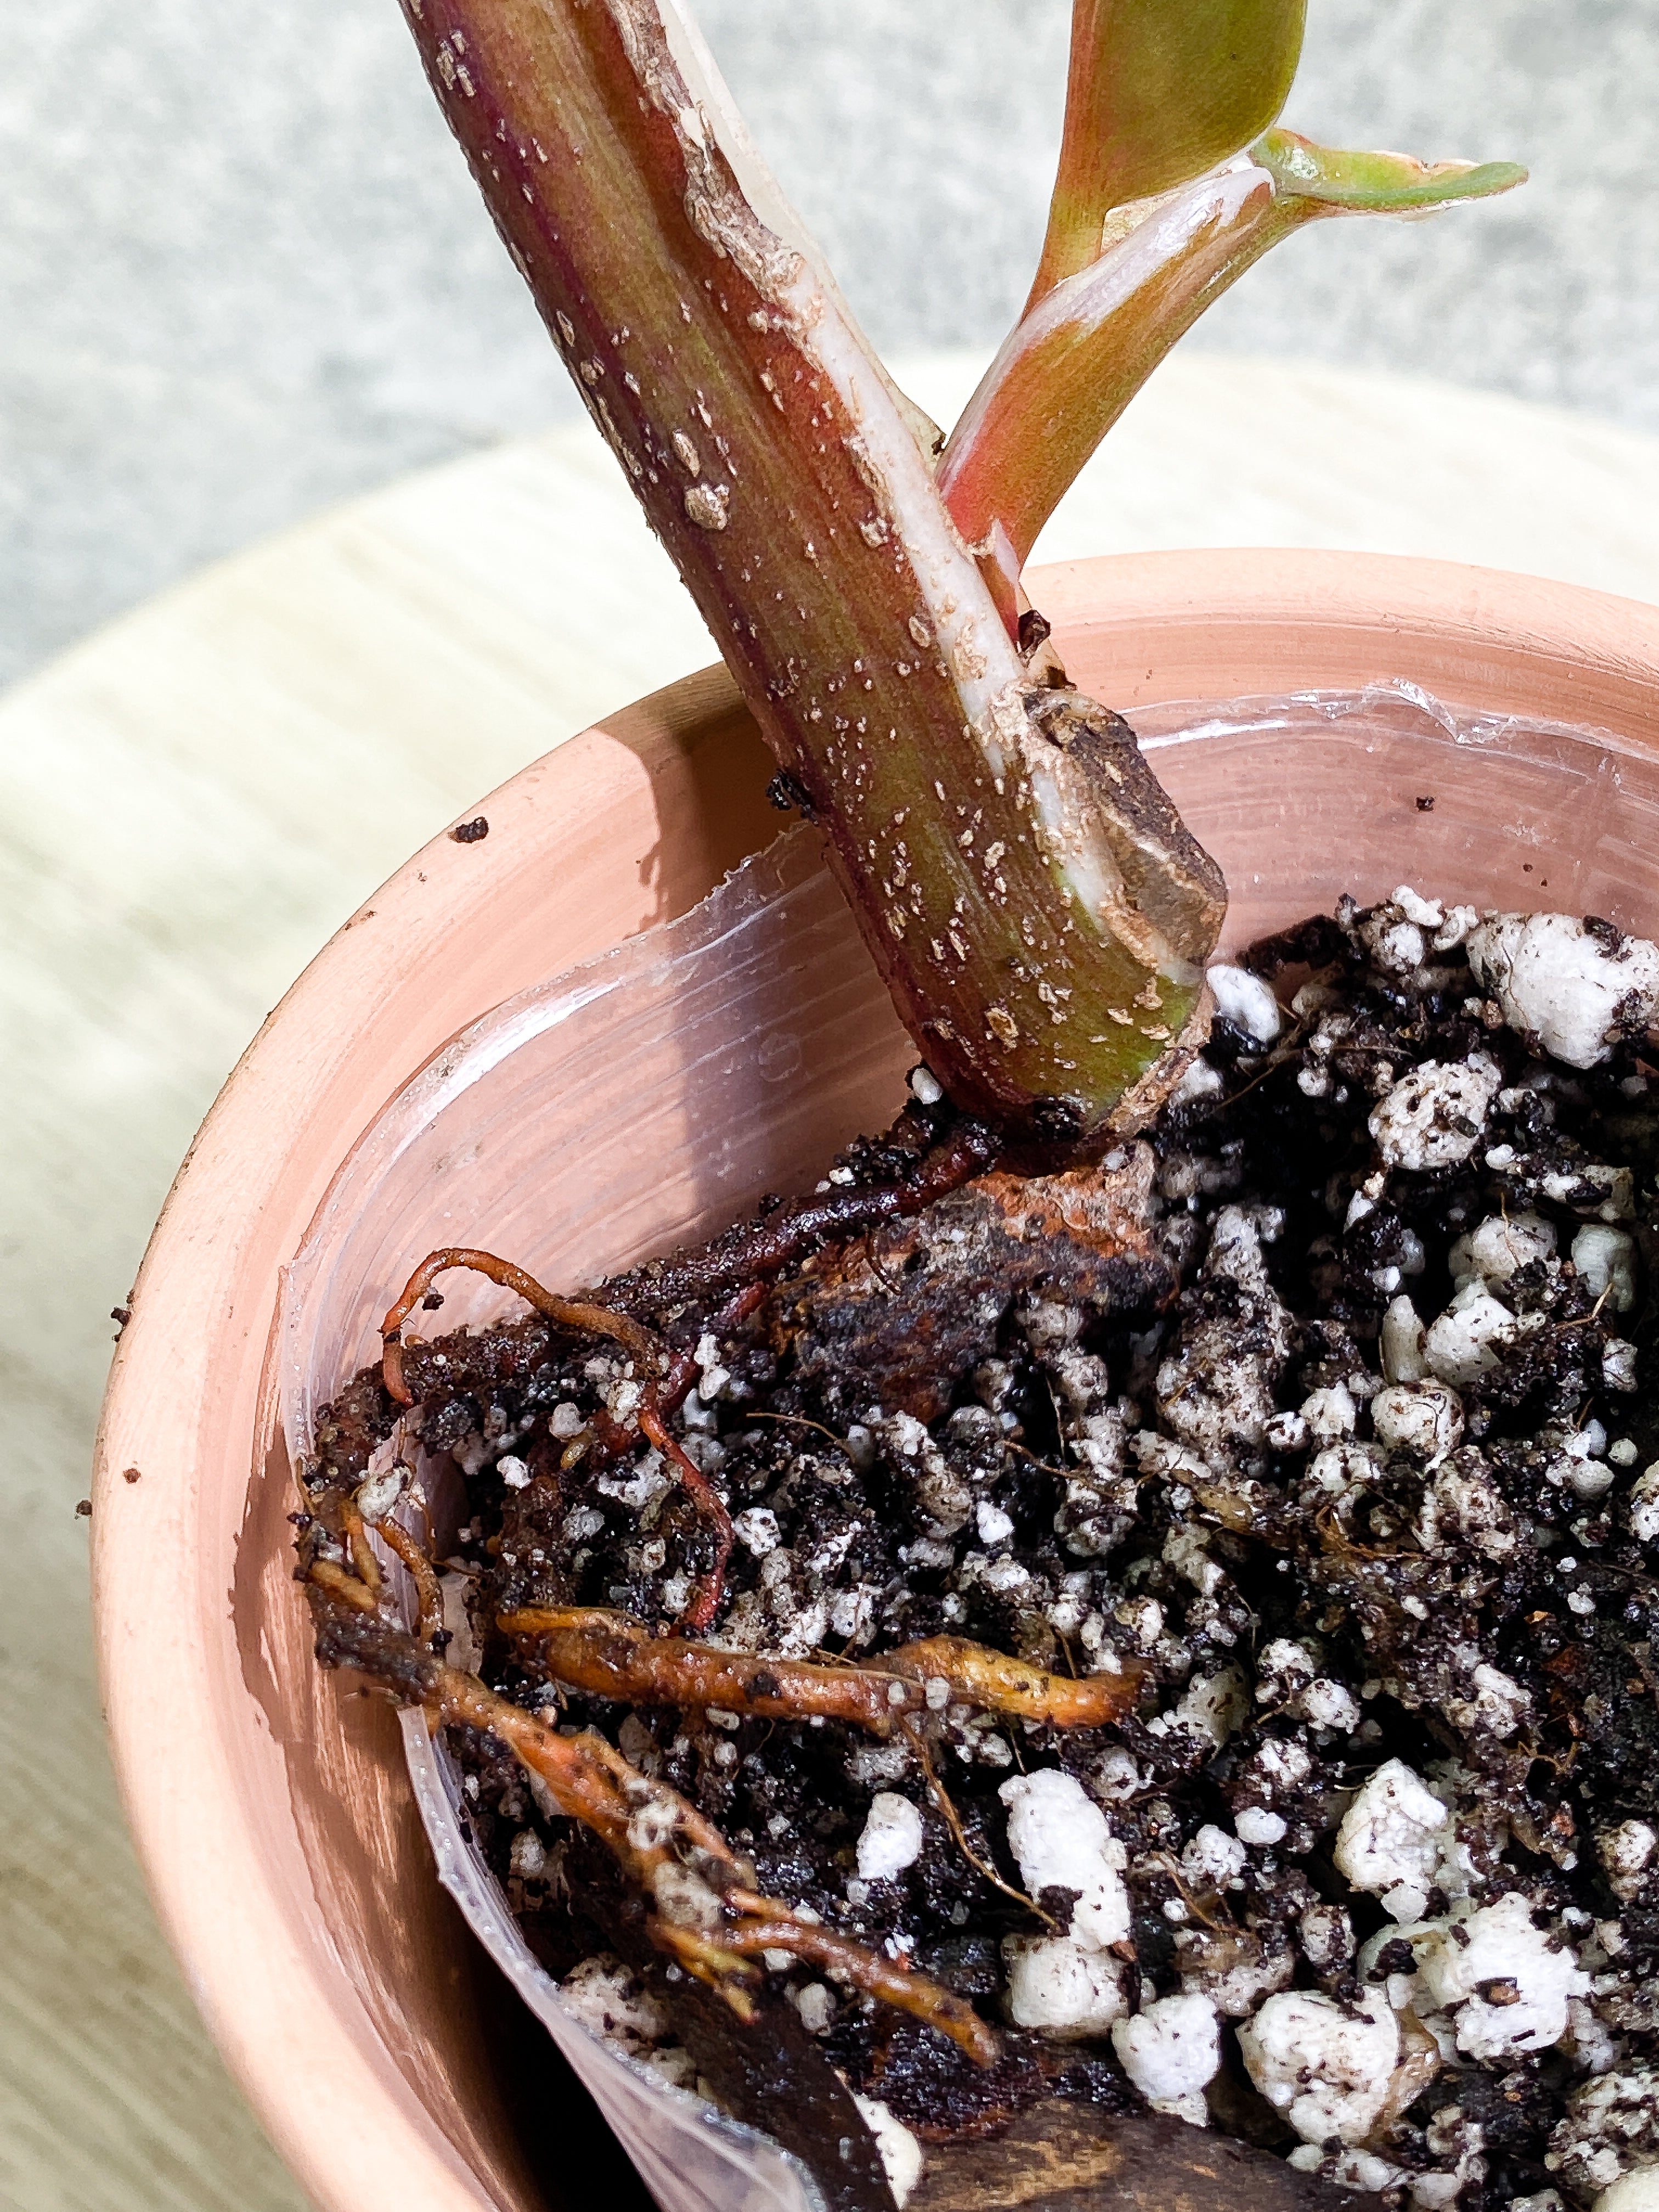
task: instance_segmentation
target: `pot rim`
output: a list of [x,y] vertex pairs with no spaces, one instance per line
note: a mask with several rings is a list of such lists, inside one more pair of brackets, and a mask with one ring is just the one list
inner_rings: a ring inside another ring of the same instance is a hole
[[[655,876],[575,916],[562,915],[561,967],[688,906],[757,841],[768,821],[763,793],[771,766],[723,668],[691,676],[569,740],[484,799],[489,842],[462,846],[441,834],[406,862],[319,952],[276,1007],[231,1074],[179,1170],[146,1253],[108,1383],[95,1452],[93,1579],[100,1669],[112,1753],[127,1815],[161,1923],[218,2046],[301,2185],[322,2212],[393,2201],[414,2212],[475,2212],[510,2176],[482,2177],[398,2066],[341,1966],[300,1941],[311,1891],[297,1840],[272,1834],[255,1785],[284,1755],[253,1692],[237,1593],[264,1563],[239,1558],[244,1504],[264,1477],[275,1420],[266,1363],[281,1265],[298,1246],[347,1149],[399,1085],[469,1018],[547,970],[544,903],[576,822],[600,824],[628,860],[655,857]],[[1659,726],[1659,609],[1553,581],[1395,556],[1262,550],[1117,556],[1033,571],[1028,582],[1080,685],[1117,706],[1406,679],[1453,702],[1603,730],[1647,750]]]

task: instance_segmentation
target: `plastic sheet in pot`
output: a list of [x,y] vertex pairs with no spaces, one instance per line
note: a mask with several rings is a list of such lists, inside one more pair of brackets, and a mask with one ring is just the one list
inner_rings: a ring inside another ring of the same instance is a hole
[[[809,830],[795,830],[740,869],[691,913],[481,1015],[407,1085],[354,1147],[286,1277],[281,1323],[282,1412],[289,1450],[308,1451],[316,1408],[346,1376],[379,1355],[378,1318],[422,1254],[441,1244],[477,1244],[512,1257],[550,1285],[566,1289],[715,1231],[750,1211],[763,1192],[809,1188],[840,1144],[892,1118],[914,1055]],[[1659,905],[1659,769],[1651,757],[1600,735],[1450,708],[1407,686],[1140,709],[1135,719],[1146,750],[1231,881],[1230,945],[1328,908],[1344,890],[1369,902],[1407,880],[1426,894],[1477,903],[1595,911],[1650,932]],[[404,1719],[410,1769],[441,1881],[596,2098],[665,2212],[818,2212],[817,2185],[779,2147],[672,2087],[589,2033],[527,1948],[493,1877],[466,1838],[455,1769],[416,1714]],[[494,1318],[516,1302],[479,1278],[447,1278],[445,1328]]]

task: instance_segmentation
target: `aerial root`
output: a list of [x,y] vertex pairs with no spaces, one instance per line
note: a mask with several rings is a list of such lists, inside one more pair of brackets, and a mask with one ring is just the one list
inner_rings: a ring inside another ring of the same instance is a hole
[[720,1994],[742,2021],[756,2018],[757,1957],[769,1950],[834,1972],[871,1996],[936,2028],[983,2066],[995,2061],[997,2035],[968,2005],[933,1980],[799,1915],[788,1905],[755,1892],[752,1867],[735,1855],[711,1822],[670,1786],[641,1773],[596,1731],[566,1735],[492,1691],[475,1676],[452,1667],[388,1617],[366,1580],[324,1559],[310,1563],[308,1577],[334,1606],[324,1614],[318,1653],[327,1663],[352,1666],[424,1710],[433,1728],[457,1723],[488,1733],[545,1784],[559,1812],[590,1827],[654,1908],[646,1925],[658,1948]]
[[537,1642],[550,1672],[568,1686],[623,1703],[723,1709],[776,1720],[822,1717],[863,1727],[881,1736],[929,1711],[932,1699],[1064,1729],[1097,1728],[1121,1718],[1135,1703],[1140,1675],[1129,1670],[1077,1679],[1055,1675],[962,1638],[939,1637],[902,1646],[866,1662],[837,1664],[774,1658],[654,1633],[644,1622],[607,1608],[527,1608],[498,1614],[497,1626],[508,1637]]
[[520,1296],[553,1325],[573,1332],[605,1337],[621,1345],[635,1362],[641,1399],[634,1425],[667,1460],[683,1487],[714,1533],[715,1562],[696,1580],[684,1625],[698,1632],[712,1626],[724,1597],[726,1572],[735,1539],[730,1515],[718,1492],[669,1431],[664,1418],[661,1389],[665,1376],[678,1389],[678,1403],[690,1388],[690,1374],[682,1380],[665,1344],[653,1332],[623,1314],[589,1302],[558,1297],[517,1265],[476,1248],[443,1248],[427,1255],[382,1320],[382,1377],[388,1394],[402,1406],[414,1403],[404,1371],[402,1325],[441,1273],[455,1267],[476,1272]]

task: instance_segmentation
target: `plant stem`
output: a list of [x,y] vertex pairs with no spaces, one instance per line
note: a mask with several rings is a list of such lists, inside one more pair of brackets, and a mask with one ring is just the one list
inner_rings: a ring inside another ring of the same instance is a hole
[[732,127],[717,141],[720,99],[683,24],[660,0],[405,0],[434,89],[589,407],[722,647],[764,737],[822,823],[829,854],[902,1018],[957,1101],[1049,1137],[1099,1133],[1173,1042],[1203,1034],[1201,971],[1224,911],[1219,874],[1187,835],[1121,722],[1086,701],[1032,684],[975,558],[943,507],[916,426],[763,178],[744,195],[757,165]]

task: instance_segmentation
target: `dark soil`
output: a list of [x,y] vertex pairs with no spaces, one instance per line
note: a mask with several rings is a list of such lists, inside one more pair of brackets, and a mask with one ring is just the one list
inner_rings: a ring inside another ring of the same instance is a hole
[[[769,1978],[785,2075],[845,2079],[930,2142],[1031,2145],[1060,2103],[1115,2115],[1146,2103],[1117,2039],[1008,2021],[1009,1942],[1046,1932],[1024,1904],[1003,1786],[1044,1769],[1073,1776],[1120,1846],[1131,1933],[1101,1957],[1121,1984],[1121,2023],[1178,1994],[1209,2000],[1222,2057],[1187,2117],[1352,2187],[1475,2212],[1555,2189],[1579,2205],[1659,2148],[1658,1677],[1652,1647],[1659,1538],[1643,1474],[1659,1455],[1659,1352],[1644,1273],[1659,1117],[1638,1024],[1587,1072],[1552,1061],[1486,997],[1459,945],[1390,907],[1316,921],[1245,957],[1279,998],[1278,1036],[1220,1019],[1201,1067],[1152,1128],[1093,1169],[1032,1178],[990,1170],[913,1213],[859,1206],[952,1140],[951,1109],[914,1097],[885,1137],[850,1146],[815,1196],[696,1256],[641,1268],[586,1294],[653,1328],[701,1379],[672,1422],[737,1526],[713,1641],[781,1659],[870,1656],[941,1633],[969,1638],[1061,1675],[1139,1668],[1135,1709],[1114,1727],[1064,1730],[941,1704],[929,1717],[931,1755],[981,1872],[955,1839],[909,1748],[845,1726],[615,1704],[563,1687],[496,1617],[524,1607],[607,1607],[669,1632],[717,1560],[714,1527],[633,1425],[640,1382],[619,1346],[529,1318],[404,1345],[419,1446],[463,1471],[470,1513],[450,1560],[485,1680],[516,1702],[597,1729],[696,1803],[755,1866],[757,1887],[930,1973],[1003,2027],[1003,2057],[982,2070],[933,2031],[796,1965]],[[612,1953],[667,2006],[662,2070],[726,2092],[736,2022],[652,1954],[596,1844],[543,1813],[514,1762],[480,1736],[462,1736],[472,1832],[554,1973]],[[1401,2021],[1396,2094],[1365,2120],[1310,2136],[1249,2052],[1251,2019],[1285,1990],[1333,2002],[1319,2020]],[[1415,1876],[1358,1886],[1356,1793],[1395,1761],[1448,1812]],[[376,1368],[356,1377],[319,1419],[313,1494],[355,1486],[400,1419]],[[1382,1152],[1368,1121],[1424,1066],[1476,1073],[1430,1101],[1426,1140]],[[1474,1992],[1448,1995],[1449,1966],[1511,1896],[1534,1930]],[[915,1808],[921,1847],[893,1874],[860,1875],[858,1856],[878,1793]],[[915,2202],[957,2203],[963,2153],[953,2148]],[[1036,1899],[1063,1931],[1082,1893],[1060,1884]],[[1222,2146],[1159,2121],[1212,2163]],[[1506,2044],[1502,2013],[1543,2024]]]

